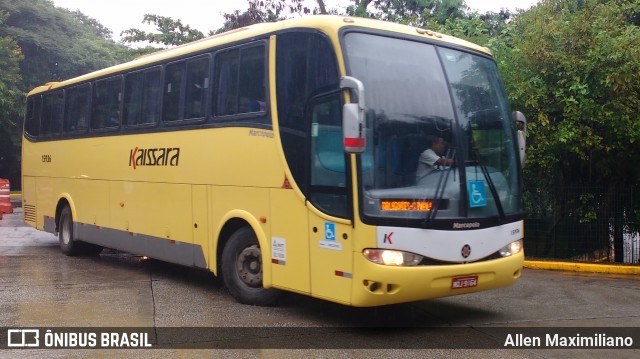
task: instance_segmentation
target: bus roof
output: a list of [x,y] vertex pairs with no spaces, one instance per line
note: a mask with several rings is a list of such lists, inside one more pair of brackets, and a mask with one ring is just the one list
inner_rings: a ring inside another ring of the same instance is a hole
[[423,29],[395,23],[365,18],[331,15],[315,15],[300,18],[296,18],[277,22],[256,24],[207,37],[187,44],[177,46],[141,56],[131,61],[102,69],[70,79],[59,82],[49,82],[30,91],[29,95],[34,94],[88,80],[107,76],[121,72],[188,55],[192,53],[196,53],[225,44],[258,37],[281,30],[293,28],[312,28],[321,30],[329,34],[336,34],[342,27],[361,27],[394,32],[414,36],[420,36],[429,38],[433,40],[464,47],[490,55],[489,49],[458,38]]

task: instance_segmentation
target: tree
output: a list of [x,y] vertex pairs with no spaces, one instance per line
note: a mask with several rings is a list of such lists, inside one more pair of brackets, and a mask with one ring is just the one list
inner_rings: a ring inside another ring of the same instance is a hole
[[78,10],[71,13],[76,19],[80,23],[84,24],[94,29],[94,34],[101,38],[107,39],[111,39],[113,34],[111,30],[100,23],[99,21],[84,14]]
[[20,64],[23,81],[22,89],[26,90],[50,81],[57,81],[89,72],[115,64],[127,58],[125,47],[117,44],[110,39],[99,36],[95,32],[105,32],[104,27],[101,31],[96,27],[97,21],[85,16],[79,16],[73,12],[55,7],[52,2],[44,0],[26,0],[20,1],[0,0],[0,8],[7,13],[6,21],[0,28],[0,35],[11,36],[18,44],[22,50],[24,57]]
[[640,142],[640,39],[640,28],[632,22],[640,10],[640,1],[609,1],[588,0],[584,1],[548,1],[517,18],[517,35],[512,38],[515,50],[511,53],[513,67],[504,69],[508,74],[512,100],[533,114],[532,131],[536,137],[531,158],[531,167],[546,172],[556,168],[565,183],[630,183],[640,180],[640,169],[626,165],[637,157]]
[[[22,79],[20,72],[19,63],[23,56],[20,48],[16,42],[9,36],[0,36],[0,127],[5,128],[9,126],[15,126],[15,122],[12,121],[16,114],[20,113],[19,105],[24,94],[19,88],[20,83]],[[4,12],[0,11],[0,25],[1,27],[7,16]]]
[[125,35],[122,39],[122,42],[129,43],[148,42],[152,44],[173,45],[178,45],[183,44],[204,38],[204,33],[187,25],[183,25],[180,20],[175,20],[169,17],[160,16],[151,14],[144,15],[143,23],[156,25],[157,33],[148,32],[133,28],[126,30],[121,33]]
[[[596,221],[606,208],[614,208],[616,196],[623,188],[640,183],[640,168],[634,164],[640,163],[640,29],[638,25],[640,1],[606,0],[558,0],[543,2],[515,18],[508,40],[513,47],[504,46],[496,53],[513,104],[528,114],[529,124],[528,156],[525,179],[528,190],[546,194],[551,199],[557,222],[568,215],[578,215],[581,221]],[[605,189],[605,198],[581,194],[571,198],[566,195],[569,188],[596,186]],[[617,206],[615,218],[627,217],[636,209]],[[621,224],[615,224],[616,251],[622,249]],[[620,253],[616,253],[616,260],[622,260]]]
[[234,29],[258,23],[279,21],[287,18],[287,15],[291,15],[295,14],[302,15],[322,13],[326,13],[326,7],[323,0],[317,0],[320,9],[311,9],[303,5],[304,0],[249,0],[249,5],[248,9],[244,11],[236,10],[231,13],[222,14],[225,20],[224,26],[214,32],[221,33]]
[[[20,151],[17,150],[17,145],[20,141],[18,124],[16,120],[21,116],[24,92],[18,88],[22,79],[20,72],[19,63],[22,58],[22,54],[21,50],[15,41],[10,37],[0,35],[0,178],[8,178],[12,180],[19,175],[19,166],[14,165],[19,162]],[[7,14],[0,10],[0,27],[6,21]]]
[[20,1],[0,0],[0,168],[0,176],[7,176],[11,180],[13,188],[20,188],[20,143],[23,113],[25,104],[25,93],[35,87],[49,82],[67,79],[121,62],[131,57],[126,47],[115,43],[110,37],[110,31],[96,20],[77,11],[73,12],[55,7],[51,1],[43,0],[24,0]]
[[[347,13],[353,16],[368,17],[420,27],[427,27],[437,25],[444,25],[448,19],[461,18],[466,18],[465,13],[468,9],[464,0],[354,0],[354,4],[347,8]],[[371,4],[373,9],[368,9]]]

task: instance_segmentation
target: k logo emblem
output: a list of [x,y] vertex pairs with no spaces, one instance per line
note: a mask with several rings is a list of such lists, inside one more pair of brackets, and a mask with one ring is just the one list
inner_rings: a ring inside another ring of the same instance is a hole
[[462,257],[466,259],[467,258],[469,257],[471,253],[471,249],[470,245],[466,244],[462,247],[461,253]]

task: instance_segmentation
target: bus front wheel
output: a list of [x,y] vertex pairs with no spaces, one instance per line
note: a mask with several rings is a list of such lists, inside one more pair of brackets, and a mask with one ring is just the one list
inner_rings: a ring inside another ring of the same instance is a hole
[[262,255],[256,235],[250,227],[243,227],[234,232],[227,242],[223,250],[222,257],[222,271],[223,279],[227,288],[233,297],[239,302],[245,304],[265,306],[272,305],[277,299],[280,293],[277,289],[270,288],[270,289],[263,288],[263,282],[262,278],[263,272]]

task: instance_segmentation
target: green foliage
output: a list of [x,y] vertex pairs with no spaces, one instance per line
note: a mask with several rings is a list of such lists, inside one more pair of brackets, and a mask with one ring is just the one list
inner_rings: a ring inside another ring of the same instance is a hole
[[248,0],[249,6],[246,11],[235,10],[234,12],[223,14],[225,21],[224,25],[213,33],[220,33],[258,23],[279,21],[286,19],[289,14],[306,15],[311,14],[326,13],[326,8],[323,0],[316,0],[320,8],[311,9],[305,6],[303,0]]
[[[20,131],[17,119],[19,118],[22,111],[22,99],[24,94],[19,88],[22,78],[20,72],[19,63],[23,58],[22,53],[18,45],[11,37],[0,35],[0,178],[4,178],[15,177],[19,172],[19,167],[15,165],[19,162],[19,156],[20,152],[17,147],[20,142]],[[7,15],[4,11],[0,10],[0,26],[4,25]]]
[[[623,228],[637,231],[640,227],[640,201],[616,202],[617,194],[638,186],[640,179],[640,103],[640,0],[557,0],[543,2],[529,10],[516,16],[513,22],[505,27],[500,37],[491,42],[514,108],[523,111],[529,117],[527,159],[524,178],[528,198],[534,199],[524,202],[529,210],[536,211],[532,205],[538,198],[536,194],[544,193],[546,206],[555,217],[556,225],[562,218],[575,217],[580,223],[611,221],[616,251],[621,250]],[[574,195],[577,188],[598,188],[599,196]],[[622,260],[618,252],[615,260]]]
[[530,145],[527,170],[530,174],[544,178],[543,174],[556,174],[552,180],[565,186],[576,183],[589,184],[611,184],[634,183],[640,180],[640,169],[629,165],[640,161],[640,27],[636,25],[640,1],[617,1],[585,0],[581,1],[547,1],[520,15],[516,20],[509,39],[513,44],[511,49],[502,48],[496,55],[506,55],[500,61],[512,102],[530,115]]
[[77,21],[90,27],[94,29],[94,34],[101,38],[108,39],[112,38],[113,34],[111,30],[103,25],[97,20],[90,17],[78,11],[71,12]]
[[7,177],[11,180],[13,188],[20,188],[20,144],[23,114],[25,103],[25,93],[34,87],[48,82],[66,79],[118,63],[131,57],[126,47],[115,43],[110,38],[111,32],[97,21],[77,11],[73,12],[55,7],[51,1],[43,0],[0,0],[0,177]]
[[[362,0],[347,8],[347,14],[354,16],[371,17],[387,21],[396,22],[412,26],[429,29],[465,39],[481,45],[486,45],[501,35],[504,29],[514,16],[507,10],[503,10],[498,13],[489,12],[485,14],[470,12],[465,0]],[[371,9],[367,8],[371,5]]]
[[[464,0],[361,0],[346,8],[347,14],[352,16],[369,17],[419,27],[429,27],[433,29],[444,24],[448,20],[466,17],[465,11],[468,10]],[[368,7],[372,5],[371,9]]]
[[[0,127],[5,128],[10,126],[13,127],[17,126],[14,120],[16,115],[21,113],[21,109],[19,106],[23,92],[18,89],[22,79],[20,72],[19,63],[23,57],[21,50],[15,41],[10,36],[0,36]],[[0,11],[0,27],[6,19],[6,13]]]
[[125,59],[124,46],[115,44],[112,40],[96,35],[99,33],[103,35],[108,33],[104,27],[97,26],[98,22],[86,16],[63,9],[54,7],[52,2],[43,0],[24,0],[20,1],[0,0],[0,8],[8,14],[6,21],[0,28],[0,35],[10,36],[18,43],[24,55],[24,59],[21,63],[21,70],[23,77],[23,83],[22,90],[26,91],[35,86],[51,81],[56,81],[69,78],[115,64]]
[[138,29],[133,28],[123,31],[122,34],[127,35],[122,38],[122,42],[131,43],[145,42],[165,45],[178,45],[187,43],[204,38],[204,33],[187,25],[183,25],[180,20],[175,20],[169,17],[160,16],[152,14],[145,14],[143,23],[156,25],[157,33],[146,32]]

